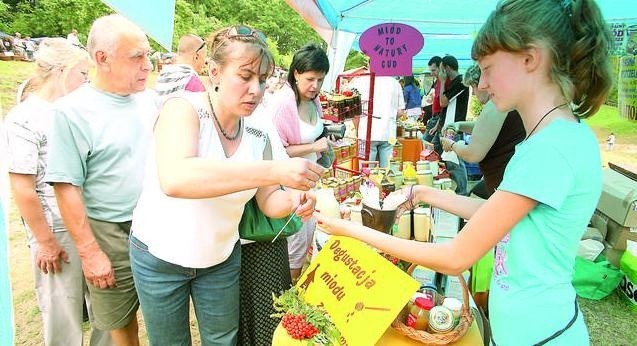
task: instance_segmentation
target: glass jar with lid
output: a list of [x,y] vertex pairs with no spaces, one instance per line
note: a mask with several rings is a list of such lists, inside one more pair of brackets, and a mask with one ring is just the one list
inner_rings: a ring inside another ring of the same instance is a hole
[[433,301],[423,297],[416,298],[414,303],[407,318],[406,325],[417,330],[426,330],[429,325],[429,314],[430,310],[435,306]]
[[428,242],[430,237],[431,224],[431,220],[430,211],[428,208],[419,207],[419,208],[414,209],[414,227],[413,231],[414,235],[414,239],[418,241]]
[[420,170],[418,171],[417,172],[417,177],[418,185],[433,186],[433,176],[430,170]]
[[400,171],[398,171],[394,173],[394,182],[396,190],[400,188],[403,184],[403,173]]
[[406,211],[408,212],[403,213],[399,219],[398,224],[398,231],[393,235],[395,236],[404,239],[410,239],[411,237],[411,218],[412,212],[410,211]]

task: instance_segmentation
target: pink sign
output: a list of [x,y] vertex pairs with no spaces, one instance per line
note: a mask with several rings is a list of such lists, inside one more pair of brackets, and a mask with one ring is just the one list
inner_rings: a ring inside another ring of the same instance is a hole
[[412,74],[412,59],[422,48],[424,44],[424,39],[421,33],[416,29],[408,25],[397,23],[384,23],[372,27],[363,32],[359,40],[359,44],[362,51],[370,57],[370,70],[378,76],[406,76]]

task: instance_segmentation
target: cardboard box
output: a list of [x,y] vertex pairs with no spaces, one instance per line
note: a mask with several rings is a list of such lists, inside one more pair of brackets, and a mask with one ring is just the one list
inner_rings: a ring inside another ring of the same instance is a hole
[[611,169],[605,169],[603,172],[603,190],[597,208],[600,211],[622,226],[631,227],[637,227],[637,181],[633,180],[626,176]]
[[606,237],[607,231],[607,225],[609,220],[608,216],[604,215],[601,211],[597,210],[596,209],[593,215],[592,215],[590,223],[591,223],[592,227],[596,228],[601,234],[603,239],[607,238]]
[[613,248],[610,244],[606,243],[605,244],[605,249],[603,250],[601,255],[603,255],[609,262],[610,263],[617,268],[619,268],[620,264],[620,259],[624,252],[624,250],[618,250]]
[[626,250],[627,240],[637,241],[637,227],[623,227],[613,220],[611,218],[608,222],[607,227],[606,242],[611,245],[614,249],[624,251],[622,250]]
[[443,237],[452,238],[456,236],[459,230],[460,224],[460,218],[455,215],[434,207],[432,210],[432,217],[433,221],[432,234],[434,238],[439,237]]

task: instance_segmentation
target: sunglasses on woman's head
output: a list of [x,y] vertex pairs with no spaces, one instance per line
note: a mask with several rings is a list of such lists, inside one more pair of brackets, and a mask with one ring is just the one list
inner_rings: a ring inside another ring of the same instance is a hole
[[229,38],[240,37],[252,37],[256,38],[260,40],[264,43],[266,43],[266,39],[265,35],[261,32],[250,27],[243,25],[238,25],[230,28],[227,32],[225,36]]

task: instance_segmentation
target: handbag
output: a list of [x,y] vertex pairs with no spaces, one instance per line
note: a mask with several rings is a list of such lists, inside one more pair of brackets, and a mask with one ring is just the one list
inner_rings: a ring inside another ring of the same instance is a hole
[[[239,224],[239,234],[241,239],[262,242],[270,242],[276,237],[279,231],[283,228],[283,230],[277,239],[279,239],[290,236],[298,232],[303,224],[300,218],[293,213],[283,218],[271,218],[262,213],[257,204],[256,197],[252,197],[245,205],[243,214]],[[264,150],[264,159],[268,160],[272,160],[272,148],[268,137],[266,134],[266,146]]]
[[331,168],[335,160],[335,154],[333,149],[331,145],[329,145],[329,147],[328,151],[322,152],[320,157],[317,161],[318,164],[325,168]]
[[577,256],[575,260],[574,273],[572,282],[578,296],[588,299],[599,300],[611,294],[618,286],[624,275],[619,269],[611,265],[603,256],[599,256],[595,262]]

